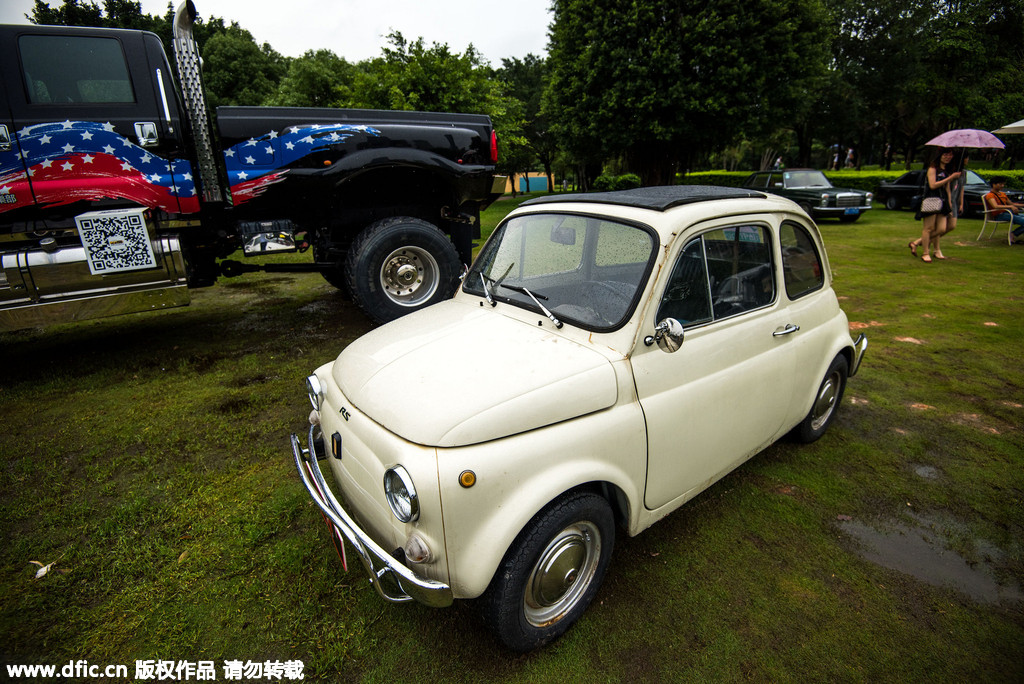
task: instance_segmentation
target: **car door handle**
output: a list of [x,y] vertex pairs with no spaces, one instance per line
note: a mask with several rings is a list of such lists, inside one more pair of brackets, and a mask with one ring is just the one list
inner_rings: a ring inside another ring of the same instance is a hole
[[777,330],[772,333],[774,337],[778,337],[792,334],[800,330],[799,326],[792,324],[788,324],[781,330]]

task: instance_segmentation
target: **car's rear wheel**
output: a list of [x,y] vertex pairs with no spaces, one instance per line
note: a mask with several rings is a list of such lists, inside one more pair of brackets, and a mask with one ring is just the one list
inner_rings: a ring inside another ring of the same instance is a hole
[[608,502],[596,493],[578,492],[550,505],[535,516],[511,546],[482,599],[484,619],[502,642],[513,651],[526,651],[544,645],[564,633],[583,613],[597,592],[607,568],[614,541],[614,518]]
[[894,196],[889,196],[886,200],[885,205],[887,209],[892,210],[898,210],[900,207],[900,203],[898,199]]
[[791,434],[798,441],[804,443],[811,443],[823,436],[834,420],[843,396],[848,374],[848,364],[844,356],[838,355],[832,362],[816,392],[810,411],[801,423],[795,427]]

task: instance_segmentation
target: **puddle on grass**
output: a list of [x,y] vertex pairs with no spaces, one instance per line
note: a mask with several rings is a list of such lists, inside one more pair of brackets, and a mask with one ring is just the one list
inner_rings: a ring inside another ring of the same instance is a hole
[[925,465],[917,465],[912,466],[913,470],[918,476],[928,480],[937,480],[941,478],[941,473],[937,468]]
[[993,576],[992,566],[1004,556],[1003,552],[986,542],[975,540],[978,551],[985,560],[971,564],[955,551],[947,549],[947,539],[935,530],[943,529],[940,523],[918,516],[913,516],[913,523],[891,522],[883,530],[852,520],[844,520],[839,523],[840,530],[858,542],[857,553],[862,557],[881,566],[907,574],[931,585],[952,588],[979,602],[990,604],[1024,602],[1024,593],[1018,585],[998,583]]

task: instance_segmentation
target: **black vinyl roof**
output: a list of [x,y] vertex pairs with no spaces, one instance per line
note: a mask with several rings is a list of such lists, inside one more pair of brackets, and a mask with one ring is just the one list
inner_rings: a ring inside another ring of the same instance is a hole
[[699,185],[674,185],[647,187],[621,191],[551,195],[534,198],[523,202],[521,206],[558,203],[575,202],[610,204],[661,211],[686,204],[723,199],[754,198],[766,198],[765,193],[742,188]]

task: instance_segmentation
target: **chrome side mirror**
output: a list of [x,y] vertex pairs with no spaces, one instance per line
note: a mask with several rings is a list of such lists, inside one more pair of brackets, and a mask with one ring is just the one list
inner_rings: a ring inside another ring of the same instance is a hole
[[684,339],[684,330],[682,324],[674,318],[667,318],[659,322],[656,327],[654,335],[645,337],[644,342],[648,346],[656,343],[661,350],[667,353],[674,353],[682,346]]

